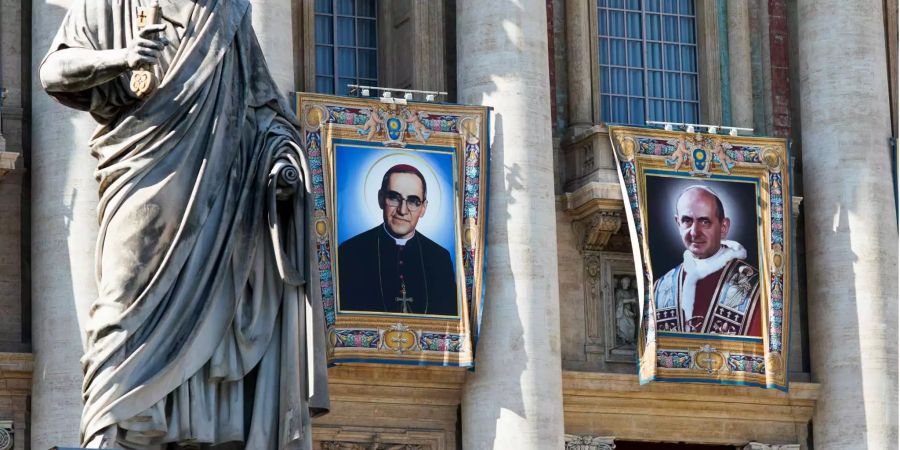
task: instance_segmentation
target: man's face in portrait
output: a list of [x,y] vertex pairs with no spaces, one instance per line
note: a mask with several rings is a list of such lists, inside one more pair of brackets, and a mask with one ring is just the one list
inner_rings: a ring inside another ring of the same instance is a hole
[[724,212],[718,203],[716,197],[703,189],[693,188],[686,191],[680,196],[677,203],[675,220],[686,249],[699,259],[705,259],[715,254],[720,249],[722,239],[726,237],[730,226],[730,219],[724,218]]
[[379,196],[380,206],[383,211],[383,220],[388,230],[394,237],[404,239],[412,237],[419,219],[424,216],[427,205],[423,183],[417,174],[400,172],[391,174],[388,179],[385,187]]

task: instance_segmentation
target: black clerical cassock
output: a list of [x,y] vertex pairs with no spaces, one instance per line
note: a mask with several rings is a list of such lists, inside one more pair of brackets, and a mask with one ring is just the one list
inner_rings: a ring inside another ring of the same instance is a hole
[[382,223],[374,228],[351,238],[340,245],[338,252],[339,307],[342,311],[393,312],[419,314],[458,315],[456,283],[449,252],[438,244],[418,232],[406,241],[395,239],[386,232]]

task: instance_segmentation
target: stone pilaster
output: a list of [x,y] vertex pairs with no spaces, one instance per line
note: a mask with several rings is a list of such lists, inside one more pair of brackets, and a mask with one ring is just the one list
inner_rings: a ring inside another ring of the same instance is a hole
[[894,448],[898,438],[897,389],[897,261],[897,234],[888,140],[891,135],[883,9],[883,1],[800,0],[798,4],[799,30],[799,85],[802,116],[803,174],[807,255],[807,283],[812,372],[813,381],[821,383],[820,400],[813,420],[814,444],[817,450],[856,448]]
[[32,396],[31,448],[46,449],[54,446],[77,447],[79,443],[79,427],[82,404],[81,395],[82,373],[79,361],[83,351],[79,322],[83,323],[90,304],[96,297],[96,285],[94,273],[94,250],[97,231],[97,185],[93,175],[97,161],[90,155],[88,143],[95,124],[89,115],[60,105],[44,93],[37,76],[39,67],[70,3],[33,0],[32,5],[32,96],[31,124],[32,128],[31,178],[32,182],[31,212],[32,332],[35,373]]
[[568,85],[568,114],[570,135],[577,135],[589,129],[594,123],[592,115],[594,98],[592,94],[594,81],[591,69],[593,58],[591,58],[591,43],[597,39],[591,35],[590,28],[591,15],[597,15],[594,3],[581,0],[566,0],[565,6],[566,26],[565,33],[566,39]]
[[732,123],[729,125],[753,128],[753,104],[750,25],[749,16],[749,3],[745,0],[728,0],[727,7],[727,22],[731,111]]
[[487,241],[491,254],[487,275],[484,317],[477,352],[476,370],[471,373],[464,388],[462,410],[463,449],[513,448],[525,450],[564,448],[559,330],[559,301],[551,130],[546,3],[539,0],[524,0],[516,3],[463,0],[457,2],[458,96],[460,103],[484,104],[494,108],[491,150],[490,226]]

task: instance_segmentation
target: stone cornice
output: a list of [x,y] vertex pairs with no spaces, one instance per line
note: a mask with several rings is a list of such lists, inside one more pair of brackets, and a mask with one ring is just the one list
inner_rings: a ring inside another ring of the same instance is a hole
[[459,405],[461,398],[461,391],[466,375],[465,369],[457,369],[422,367],[398,367],[375,365],[364,366],[336,366],[328,369],[330,396],[332,400],[380,403],[401,403],[440,405]]
[[602,250],[606,245],[610,237],[621,229],[624,211],[619,185],[614,183],[590,182],[574,192],[564,194],[564,207],[567,214],[571,219],[574,232],[582,250]]
[[11,395],[16,396],[29,395],[31,391],[31,381],[33,369],[33,355],[29,353],[0,352],[0,395]]
[[566,430],[570,433],[588,432],[615,435],[618,440],[647,440],[647,430],[653,430],[653,436],[664,437],[663,441],[679,441],[712,444],[744,445],[751,441],[778,441],[797,442],[797,436],[804,433],[813,413],[819,393],[819,384],[793,382],[788,393],[771,389],[692,383],[654,383],[639,385],[636,375],[587,372],[563,371],[564,412],[566,417]]
[[621,414],[732,418],[747,420],[785,421],[806,423],[810,420],[818,397],[819,383],[791,383],[789,392],[753,387],[729,386],[694,383],[654,383],[639,385],[636,375],[587,372],[563,371],[563,386],[566,410],[615,412]]

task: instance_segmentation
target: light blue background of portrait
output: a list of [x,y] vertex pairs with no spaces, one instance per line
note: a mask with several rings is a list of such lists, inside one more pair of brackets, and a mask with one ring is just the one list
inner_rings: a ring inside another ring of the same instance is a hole
[[[382,210],[378,207],[377,192],[384,174],[392,165],[404,163],[412,165],[422,172],[428,183],[426,196],[428,204],[425,214],[417,224],[416,232],[422,234],[448,250],[455,271],[456,265],[454,213],[454,160],[453,149],[447,149],[446,153],[429,152],[406,149],[367,147],[357,145],[335,144],[335,173],[337,224],[337,245],[359,234],[383,223]],[[433,184],[440,183],[440,189]]]

